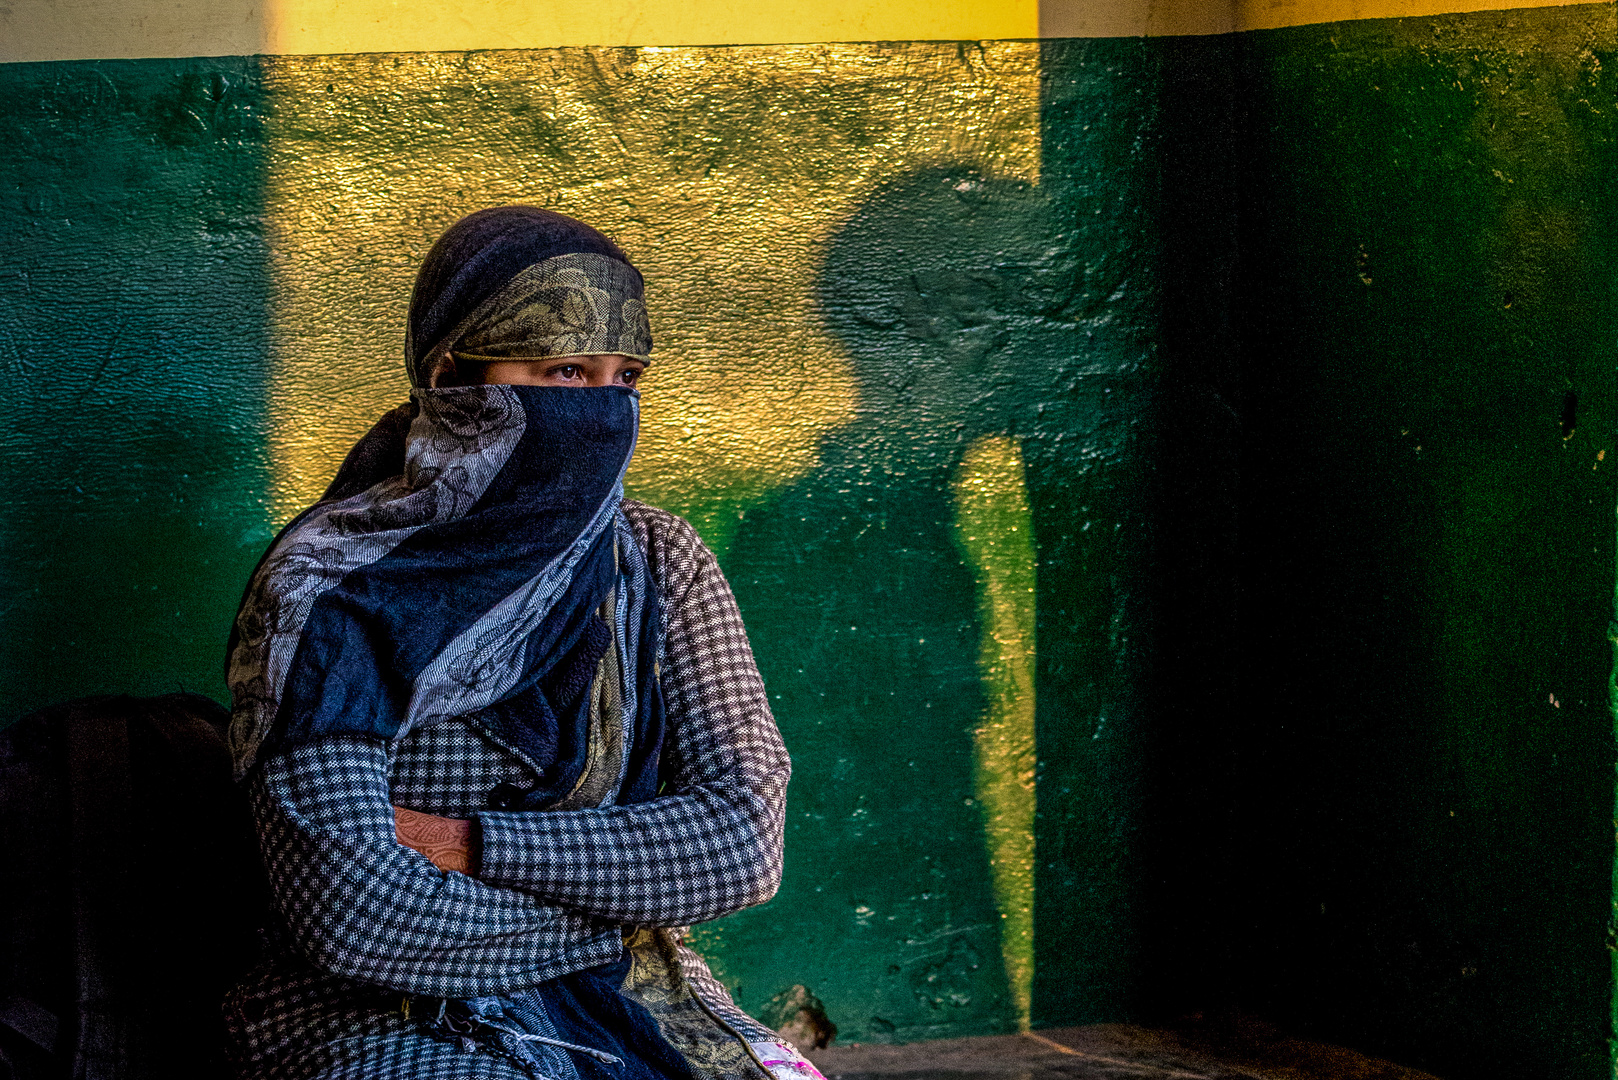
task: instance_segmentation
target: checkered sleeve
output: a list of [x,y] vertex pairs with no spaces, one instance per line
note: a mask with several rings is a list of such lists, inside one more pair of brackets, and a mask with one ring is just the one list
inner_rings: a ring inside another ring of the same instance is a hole
[[616,921],[645,926],[676,926],[708,920],[770,899],[780,883],[785,796],[790,767],[732,592],[714,557],[687,522],[661,511],[626,503],[626,510],[662,591],[666,634],[661,676],[668,721],[665,764],[670,781],[663,795],[641,804],[556,812],[481,812],[481,880],[528,891],[569,908]]
[[547,904],[533,895],[436,868],[426,858],[396,841],[386,747],[358,737],[328,737],[274,754],[251,777],[250,794],[277,914],[307,959],[328,972],[405,992],[450,997],[468,997],[510,992],[615,956],[620,946],[619,931],[580,913]]

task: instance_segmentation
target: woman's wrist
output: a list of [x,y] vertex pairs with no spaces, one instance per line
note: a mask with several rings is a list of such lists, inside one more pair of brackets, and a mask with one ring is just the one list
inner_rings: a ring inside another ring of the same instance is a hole
[[446,872],[452,871],[470,875],[476,860],[475,820],[443,817],[394,806],[396,834],[399,843],[425,856],[439,869]]

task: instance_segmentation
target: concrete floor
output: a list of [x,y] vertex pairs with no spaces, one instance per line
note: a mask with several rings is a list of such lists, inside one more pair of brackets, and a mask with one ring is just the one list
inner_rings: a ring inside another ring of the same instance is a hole
[[835,1045],[809,1054],[829,1080],[1157,1080],[1439,1080],[1430,1074],[1366,1056],[1344,1048],[1287,1038],[1258,1024],[1209,1030],[1200,1026],[1175,1030],[1151,1029],[1127,1025],[1096,1025],[1013,1035],[955,1039],[903,1045]]

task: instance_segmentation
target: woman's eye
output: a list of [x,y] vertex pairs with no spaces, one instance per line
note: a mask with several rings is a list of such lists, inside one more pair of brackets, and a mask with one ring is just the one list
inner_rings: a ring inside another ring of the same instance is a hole
[[580,369],[577,365],[567,365],[559,368],[554,369],[554,373],[564,380],[570,381],[579,377]]
[[637,382],[641,372],[637,369],[627,369],[620,373],[620,377],[623,383],[627,385],[632,385]]

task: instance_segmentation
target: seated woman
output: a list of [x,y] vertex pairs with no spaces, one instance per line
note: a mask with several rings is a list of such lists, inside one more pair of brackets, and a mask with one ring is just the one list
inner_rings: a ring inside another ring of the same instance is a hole
[[266,958],[225,1005],[239,1073],[250,1078],[504,1078],[672,1080],[819,1076],[789,1045],[738,1009],[698,956],[681,944],[681,927],[766,901],[779,885],[788,762],[730,590],[713,557],[682,518],[623,498],[621,483],[638,435],[638,380],[652,349],[640,275],[614,243],[581,222],[531,207],[477,212],[450,228],[429,253],[412,294],[406,347],[413,394],[354,447],[326,495],[286,527],[253,576],[236,623],[229,659],[236,769],[249,788],[276,911]]

